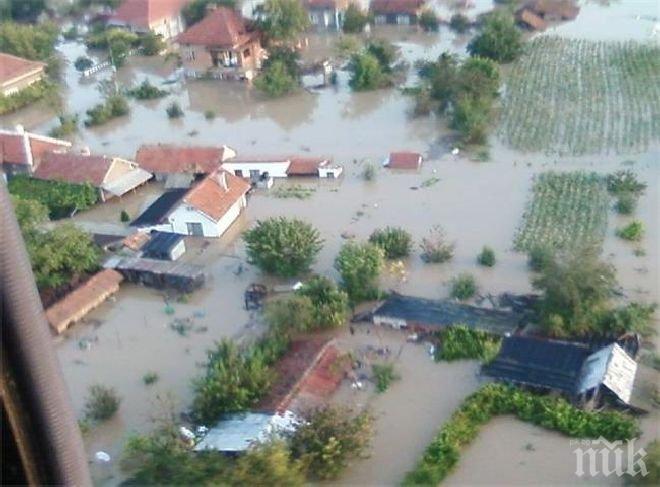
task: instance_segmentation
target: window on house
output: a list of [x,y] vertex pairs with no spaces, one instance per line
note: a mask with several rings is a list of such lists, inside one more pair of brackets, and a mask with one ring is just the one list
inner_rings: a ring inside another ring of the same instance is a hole
[[188,235],[197,236],[204,236],[203,232],[202,223],[188,222],[186,223]]
[[250,49],[248,48],[243,51],[243,57],[245,58],[249,58],[250,56]]

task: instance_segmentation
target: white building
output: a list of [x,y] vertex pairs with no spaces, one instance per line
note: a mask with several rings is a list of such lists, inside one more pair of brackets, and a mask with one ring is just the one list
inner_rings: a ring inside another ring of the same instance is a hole
[[311,176],[325,178],[336,178],[340,176],[343,170],[342,166],[332,163],[329,159],[320,157],[301,157],[295,156],[273,157],[251,157],[239,156],[222,163],[222,168],[234,175],[249,179],[254,182],[264,178],[281,178],[303,176]]
[[144,231],[156,230],[194,236],[213,237],[220,237],[238,217],[247,204],[246,195],[250,189],[250,184],[226,171],[220,170],[210,174],[200,182],[187,190],[172,190],[165,193],[140,215],[131,225],[139,228]]

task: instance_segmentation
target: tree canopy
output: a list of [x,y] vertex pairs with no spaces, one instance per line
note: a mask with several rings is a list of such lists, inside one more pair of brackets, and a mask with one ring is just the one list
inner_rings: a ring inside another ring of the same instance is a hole
[[370,243],[347,242],[341,249],[335,261],[335,267],[341,275],[342,285],[353,303],[375,298],[378,294],[378,278],[384,263],[384,251],[379,247]]
[[309,26],[309,17],[307,12],[300,0],[266,0],[263,4],[258,7],[259,21],[260,27],[263,31],[269,40],[283,42],[291,42],[296,40]]
[[217,5],[235,8],[236,4],[235,0],[194,0],[189,3],[183,8],[182,13],[187,25],[189,26],[202,20],[205,16],[209,5]]
[[361,8],[355,3],[351,2],[346,9],[342,28],[344,33],[360,33],[363,31],[369,20],[369,16],[361,10]]
[[523,44],[521,31],[516,26],[513,16],[505,12],[494,12],[487,16],[479,33],[472,40],[468,45],[468,51],[471,55],[484,57],[492,59],[498,62],[510,62],[516,59],[522,51]]

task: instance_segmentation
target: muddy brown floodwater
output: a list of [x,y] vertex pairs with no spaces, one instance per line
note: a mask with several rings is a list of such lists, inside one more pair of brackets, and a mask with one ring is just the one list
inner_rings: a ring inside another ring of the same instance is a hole
[[[98,383],[117,388],[123,402],[115,419],[91,431],[85,438],[89,459],[100,449],[112,456],[110,465],[91,465],[97,485],[116,485],[123,477],[117,464],[125,441],[132,433],[149,431],[151,417],[162,407],[159,398],[170,397],[178,411],[189,406],[191,380],[200,373],[206,350],[222,337],[240,337],[260,330],[260,317],[242,309],[243,290],[252,282],[275,283],[246,263],[240,233],[257,220],[273,216],[295,216],[315,224],[326,242],[313,271],[336,278],[332,263],[344,239],[340,235],[365,238],[376,228],[388,225],[405,227],[418,243],[434,225],[441,225],[456,244],[455,259],[444,265],[424,265],[417,249],[404,263],[405,273],[386,271],[382,287],[429,298],[448,296],[448,279],[462,271],[474,273],[482,294],[531,291],[525,257],[512,250],[513,237],[528,200],[533,176],[548,169],[610,171],[621,168],[622,158],[589,157],[558,160],[547,155],[515,153],[492,139],[489,162],[477,163],[450,155],[445,123],[432,118],[412,119],[408,114],[411,102],[396,89],[354,94],[348,90],[346,73],[340,73],[338,86],[313,93],[304,91],[281,100],[265,100],[246,85],[207,81],[170,84],[173,93],[166,99],[146,103],[131,101],[131,115],[98,128],[82,128],[75,141],[97,152],[132,157],[142,143],[229,144],[243,153],[309,153],[330,156],[345,166],[345,174],[337,181],[300,180],[276,181],[276,185],[302,184],[315,190],[309,200],[277,199],[270,192],[254,191],[244,214],[221,239],[204,241],[187,238],[188,251],[184,259],[205,265],[212,279],[184,303],[173,302],[174,315],[166,315],[164,294],[125,283],[118,294],[57,340],[57,350],[77,413],[81,416],[88,385]],[[342,390],[336,400],[369,401],[378,419],[371,459],[354,463],[339,482],[358,484],[396,484],[412,466],[434,434],[464,397],[478,386],[475,363],[434,364],[420,345],[404,344],[398,363],[402,379],[383,395],[370,397]],[[488,425],[465,455],[450,483],[458,484],[500,481],[509,484],[571,482],[574,465],[568,461],[568,440],[503,417]],[[645,153],[630,155],[634,169],[649,186],[636,211],[648,230],[641,244],[647,255],[635,257],[632,246],[616,238],[613,231],[625,221],[611,212],[603,255],[614,264],[627,299],[660,300],[660,148]],[[649,17],[658,17],[652,0],[611,3],[584,2],[578,20],[549,29],[553,34],[613,39],[648,38]],[[446,48],[462,54],[468,40],[443,29],[438,34],[425,34],[406,29],[376,29],[373,35],[396,41],[406,62],[434,58]],[[122,208],[134,217],[163,190],[159,184],[151,184],[136,193],[77,215],[73,220],[90,231],[128,233],[128,227],[118,221]],[[71,63],[87,50],[79,43],[63,43],[59,49],[67,59],[65,100],[68,111],[81,114],[102,98],[96,82],[113,78],[107,71],[90,80],[80,80]],[[366,160],[378,164],[388,151],[400,149],[420,150],[428,157],[419,173],[398,173],[380,168],[375,181],[365,182],[360,175]],[[146,78],[159,85],[172,74],[175,67],[159,58],[134,57],[117,73],[120,85],[134,85]],[[2,127],[18,123],[42,133],[54,125],[53,113],[39,104],[0,119]],[[330,54],[336,36],[311,35],[309,60]],[[498,262],[492,270],[476,266],[476,255],[484,244],[494,248]],[[395,345],[404,343],[402,335],[382,330],[376,335],[359,334],[354,340],[380,340]],[[164,109],[173,99],[180,102],[186,114],[181,121],[169,121]],[[656,414],[644,423],[644,442],[658,435]],[[147,387],[141,380],[148,371],[160,375],[157,384]],[[192,326],[181,334],[170,326],[187,317]],[[480,0],[470,15],[490,9],[492,2]],[[449,1],[437,1],[436,8],[450,12]],[[207,109],[216,112],[213,121],[204,118]]]

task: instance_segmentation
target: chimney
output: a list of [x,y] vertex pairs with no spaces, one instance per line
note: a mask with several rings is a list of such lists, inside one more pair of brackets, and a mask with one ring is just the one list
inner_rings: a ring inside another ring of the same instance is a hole
[[87,146],[83,146],[80,150],[80,154],[86,156],[90,156],[91,154],[90,148]]

